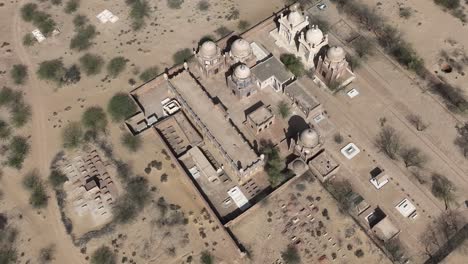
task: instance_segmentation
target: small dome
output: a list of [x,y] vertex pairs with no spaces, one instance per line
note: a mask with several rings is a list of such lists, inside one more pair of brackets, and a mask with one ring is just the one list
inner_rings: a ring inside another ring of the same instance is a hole
[[306,165],[302,160],[298,159],[297,159],[293,161],[291,167],[294,172],[300,172],[304,170],[305,168],[306,170]]
[[321,43],[323,39],[324,36],[322,32],[318,27],[315,27],[308,30],[307,29],[306,36],[306,41],[311,44],[317,45]]
[[300,135],[299,139],[300,143],[303,147],[312,148],[318,145],[319,143],[319,136],[317,132],[314,129],[310,128],[305,130],[300,134]]
[[346,55],[344,49],[341,47],[337,46],[333,46],[328,49],[327,54],[328,59],[333,62],[340,62],[344,60]]
[[212,41],[208,41],[210,40],[203,42],[199,49],[199,53],[202,57],[207,58],[211,58],[215,56],[217,52],[217,48],[216,44]]
[[244,79],[249,77],[251,73],[249,67],[244,64],[240,64],[240,65],[236,67],[234,71],[234,75],[239,79]]
[[235,40],[232,45],[231,48],[231,54],[236,57],[241,58],[248,57],[246,56],[250,55],[251,51],[250,43],[245,40],[241,38]]
[[293,26],[297,26],[299,24],[304,21],[304,19],[302,15],[297,11],[295,10],[290,12],[287,18],[289,23],[293,25]]

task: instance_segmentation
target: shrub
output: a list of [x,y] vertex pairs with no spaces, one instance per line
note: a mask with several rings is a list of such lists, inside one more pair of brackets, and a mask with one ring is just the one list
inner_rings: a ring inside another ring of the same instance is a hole
[[79,60],[81,65],[84,70],[85,74],[89,76],[99,74],[101,71],[104,61],[101,56],[89,53],[84,54]]
[[385,154],[390,158],[394,160],[396,160],[401,146],[401,139],[393,127],[385,126],[381,129],[375,140],[377,148]]
[[442,6],[447,8],[450,9],[455,9],[459,7],[460,5],[460,0],[434,0],[435,3]]
[[33,19],[38,7],[37,4],[33,3],[28,3],[24,5],[23,5],[21,9],[20,8],[21,15],[23,20],[27,22],[31,22]]
[[78,9],[80,2],[79,0],[69,0],[66,4],[64,9],[65,13],[70,14],[74,12]]
[[454,202],[455,202],[455,194],[456,188],[454,184],[446,177],[442,175],[435,173],[432,176],[432,184],[431,191],[434,196],[435,197],[443,201],[445,205],[445,209],[447,210],[448,209],[450,204]]
[[432,83],[431,86],[431,90],[442,98],[449,109],[453,111],[464,112],[468,109],[468,102],[465,98],[463,92],[460,88],[452,86],[446,83]]
[[403,7],[399,9],[399,16],[402,18],[407,19],[411,17],[412,13],[412,9],[408,7]]
[[201,255],[200,260],[202,264],[213,264],[214,262],[212,255],[207,251],[203,251]]
[[248,21],[244,20],[240,20],[238,24],[238,26],[239,30],[243,31],[247,30],[250,26],[250,23]]
[[77,65],[73,64],[70,68],[67,69],[62,79],[62,82],[66,84],[73,84],[79,82],[81,78],[81,73],[79,68]]
[[0,91],[0,106],[10,106],[15,102],[22,100],[22,93],[19,91],[15,91],[12,89],[8,87],[3,87]]
[[82,51],[88,49],[92,44],[92,40],[96,35],[96,30],[94,26],[92,25],[88,25],[84,27],[77,28],[77,32],[75,35],[71,40],[70,44],[70,48],[78,51]]
[[292,54],[282,54],[280,57],[281,62],[296,76],[299,77],[303,76],[305,74],[305,70],[304,66],[299,58]]
[[374,47],[373,43],[369,40],[365,38],[361,37],[358,38],[352,42],[352,45],[357,54],[360,58],[364,58],[373,54]]
[[70,149],[77,148],[83,141],[83,130],[80,123],[76,122],[72,122],[67,125],[64,128],[62,132],[62,136],[63,144],[64,147]]
[[20,136],[16,136],[11,139],[9,144],[8,146],[7,165],[14,168],[18,169],[18,170],[22,168],[23,163],[30,150],[30,146],[25,137]]
[[55,60],[50,60],[41,62],[37,71],[37,74],[40,79],[51,81],[55,82],[60,84],[61,81],[66,69],[65,68],[61,59],[53,59]]
[[87,24],[89,22],[88,18],[84,15],[76,15],[73,20],[73,25],[74,23],[75,28],[80,28]]
[[60,170],[54,169],[53,169],[50,174],[49,177],[49,181],[55,189],[57,189],[62,188],[63,184],[64,183],[68,180],[65,174],[63,174]]
[[420,149],[419,149],[415,147],[406,147],[401,149],[399,154],[405,164],[406,167],[415,167],[422,168],[423,166],[427,161],[427,157],[423,154],[421,153]]
[[299,264],[301,261],[301,259],[298,251],[297,248],[291,245],[289,245],[281,254],[282,259],[284,260],[286,264]]
[[221,37],[223,37],[227,35],[232,31],[228,29],[228,28],[224,26],[221,26],[215,30],[215,33],[219,35]]
[[119,57],[114,57],[114,58],[110,60],[107,66],[107,70],[109,75],[115,78],[116,77],[125,69],[127,60],[123,57],[121,56],[117,56]]
[[27,76],[27,68],[25,65],[21,64],[16,64],[15,66],[14,64],[10,72],[11,78],[13,79],[14,83],[19,85],[24,83]]
[[112,118],[113,122],[118,122],[123,120],[129,117],[135,113],[137,109],[135,104],[133,101],[127,94],[123,93],[116,93],[111,99],[108,104],[108,108],[107,109]]
[[290,114],[290,107],[288,103],[285,101],[283,100],[279,102],[277,108],[278,108],[278,112],[283,119],[287,118]]
[[32,34],[33,33],[26,33],[23,37],[23,45],[26,46],[31,46],[35,44],[36,42],[36,40]]
[[31,191],[31,193],[29,201],[31,205],[35,208],[42,208],[46,206],[47,206],[48,199],[46,191],[43,183],[36,171],[33,171],[29,173],[23,178],[23,184],[25,188]]
[[192,51],[188,48],[185,48],[178,51],[173,55],[173,60],[176,65],[181,64],[186,61],[193,55]]
[[339,144],[343,143],[343,137],[340,133],[336,133],[333,138],[334,138],[335,143]]
[[232,8],[226,16],[225,15],[226,20],[230,21],[231,20],[235,20],[239,19],[240,15],[240,13],[238,9]]
[[167,4],[169,8],[174,9],[180,9],[182,4],[183,4],[184,0],[167,0]]
[[4,140],[8,139],[11,135],[12,132],[10,127],[9,126],[5,121],[0,119],[0,140]]
[[[144,25],[144,18],[149,16],[149,12],[150,8],[147,1],[145,0],[132,0],[131,3],[130,17],[132,18],[132,27],[134,30],[138,30],[142,28]],[[129,3],[128,0],[127,3]]]
[[116,264],[116,256],[113,251],[109,248],[105,246],[101,246],[101,247],[95,250],[91,256],[90,264]]
[[457,127],[457,137],[454,142],[456,146],[460,149],[466,159],[468,156],[468,123],[466,123],[462,126]]
[[32,114],[31,109],[32,108],[21,100],[11,106],[10,112],[11,114],[11,118],[12,124],[16,127],[21,127],[25,125],[30,119]]
[[39,253],[39,257],[40,263],[48,263],[55,259],[54,258],[55,249],[54,245],[51,245],[47,247],[41,249]]
[[199,10],[203,11],[207,11],[210,7],[210,3],[206,0],[200,0],[202,1],[198,2],[197,7]]
[[141,146],[141,138],[137,136],[135,136],[129,133],[126,133],[122,136],[121,141],[122,145],[132,152],[136,152]]
[[138,214],[144,207],[149,200],[150,196],[150,192],[146,178],[140,177],[134,177],[129,179],[127,183],[126,188],[127,193],[118,198],[114,207],[113,210],[114,219],[120,223],[127,223],[134,219]]
[[151,80],[157,76],[159,72],[159,68],[157,66],[153,66],[153,67],[148,68],[143,71],[139,76],[140,80],[144,81],[142,82],[147,82]]
[[103,131],[106,129],[108,120],[104,111],[101,107],[97,106],[93,106],[95,107],[90,107],[86,109],[82,116],[82,123],[84,127],[95,131]]

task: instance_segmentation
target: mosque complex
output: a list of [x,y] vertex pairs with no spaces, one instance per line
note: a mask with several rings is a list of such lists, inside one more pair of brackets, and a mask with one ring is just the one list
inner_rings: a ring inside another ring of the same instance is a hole
[[[232,220],[271,189],[265,169],[267,158],[261,151],[266,144],[279,148],[281,157],[288,161],[284,168],[299,176],[310,169],[322,182],[332,177],[340,166],[323,146],[324,137],[320,133],[320,124],[328,119],[326,111],[309,90],[316,89],[325,89],[329,86],[343,87],[351,83],[355,77],[346,59],[346,53],[342,47],[329,45],[329,38],[301,12],[298,5],[294,5],[241,34],[232,33],[216,42],[207,40],[194,50],[194,55],[182,65],[175,66],[159,76],[132,91],[131,95],[141,110],[126,121],[127,126],[134,135],[151,128],[167,145],[178,162],[212,206],[223,223]],[[304,83],[280,61],[281,54],[292,54],[301,60],[312,82]],[[286,104],[290,110],[291,117],[283,118],[277,109],[280,104]]]

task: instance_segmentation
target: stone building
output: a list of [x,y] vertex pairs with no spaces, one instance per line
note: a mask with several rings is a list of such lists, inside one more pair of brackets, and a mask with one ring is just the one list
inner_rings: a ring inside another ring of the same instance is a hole
[[333,90],[335,90],[330,87],[338,88],[346,85],[350,83],[355,77],[354,73],[349,69],[349,65],[346,59],[346,54],[343,48],[337,46],[333,46],[328,49],[325,56],[320,57],[317,63],[315,74],[316,79],[325,85]]
[[268,128],[274,124],[275,115],[273,113],[270,109],[263,105],[262,105],[247,115],[247,124],[250,129],[253,133],[255,136],[263,131],[264,131]]
[[234,66],[240,63],[245,64],[250,67],[252,67],[256,62],[256,58],[253,52],[249,42],[241,38],[237,38],[232,44],[230,48],[229,55],[229,65]]
[[220,49],[213,41],[206,41],[201,45],[199,46],[198,50],[195,54],[196,60],[197,58],[198,67],[200,71],[204,77],[209,77],[225,69],[225,58]]
[[302,59],[304,63],[307,68],[315,68],[314,61],[315,57],[318,53],[324,46],[328,45],[328,35],[323,33],[316,25],[311,26],[305,33],[302,31],[298,41],[299,43],[298,50],[298,54]]
[[289,147],[292,152],[306,161],[310,158],[317,153],[320,147],[320,139],[319,135],[316,130],[312,128],[308,128],[298,134],[297,139],[292,139]]
[[256,85],[250,69],[246,64],[240,64],[235,67],[233,72],[228,78],[228,86],[231,90],[234,95],[241,99],[247,97],[251,95],[257,91],[257,87]]
[[292,6],[291,5],[289,14],[286,17],[282,12],[278,20],[278,28],[270,33],[276,40],[277,45],[285,48],[290,50],[291,49],[296,50],[296,37],[303,29],[309,25],[308,17],[303,15],[299,9],[299,5],[296,4]]

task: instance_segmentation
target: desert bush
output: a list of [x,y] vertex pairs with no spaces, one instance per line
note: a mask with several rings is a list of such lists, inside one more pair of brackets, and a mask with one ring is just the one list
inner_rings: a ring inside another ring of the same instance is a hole
[[38,7],[37,4],[33,3],[28,3],[24,5],[23,5],[20,10],[21,14],[23,20],[27,22],[32,22]]
[[411,17],[412,13],[412,9],[408,7],[401,7],[399,10],[399,16],[402,18],[407,19]]
[[301,258],[300,257],[299,252],[296,247],[292,246],[294,245],[289,245],[285,250],[281,252],[281,256],[285,263],[288,264],[298,264],[301,262]]
[[231,31],[231,30],[224,26],[222,26],[218,27],[215,31],[215,32],[218,36],[223,37],[230,33]]
[[89,53],[87,53],[84,55],[79,59],[81,66],[84,70],[85,74],[89,76],[99,74],[101,71],[104,61],[102,57],[98,55]]
[[60,170],[54,169],[53,169],[50,174],[48,179],[51,184],[55,189],[59,189],[62,188],[63,184],[64,183],[68,180],[65,174],[63,174]]
[[239,30],[243,31],[247,30],[250,26],[250,23],[248,21],[244,20],[240,20],[238,24],[238,26]]
[[29,200],[30,204],[35,208],[41,208],[46,207],[48,202],[48,198],[44,184],[39,176],[36,171],[33,171],[29,173],[23,178],[23,183],[24,187],[30,191],[31,193]]
[[32,113],[31,108],[31,107],[22,100],[18,101],[17,102],[17,103],[11,105],[10,110],[11,117],[11,121],[14,126],[18,128],[24,126],[31,118]]
[[468,156],[468,123],[465,123],[463,126],[457,127],[457,131],[458,133],[457,137],[454,142],[456,146],[458,146],[466,159]]
[[88,19],[85,15],[81,15],[79,14],[74,17],[73,22],[75,28],[81,28],[86,25],[89,21]]
[[108,247],[104,246],[102,246],[95,250],[91,256],[90,263],[93,264],[116,264],[116,256],[114,252]]
[[79,82],[81,79],[81,73],[79,67],[76,65],[74,64],[68,68],[65,73],[62,79],[62,82],[65,84],[73,84]]
[[66,70],[61,59],[53,59],[55,60],[50,60],[41,62],[39,65],[39,69],[37,70],[37,74],[40,79],[56,82],[56,83],[60,84],[63,76],[64,76]]
[[403,161],[406,167],[416,167],[421,168],[427,162],[427,158],[423,153],[422,155],[421,150],[415,147],[405,147],[400,150],[399,154]]
[[116,93],[111,99],[108,104],[107,110],[112,118],[113,122],[119,122],[129,117],[135,113],[137,109],[136,105],[133,101],[127,94],[123,93]]
[[51,0],[51,2],[50,0],[51,4],[56,5],[61,5],[62,4],[62,0]]
[[122,145],[130,151],[133,152],[135,152],[139,150],[142,144],[141,139],[140,137],[136,136],[133,135],[129,133],[126,133],[122,135],[121,140]]
[[79,8],[80,2],[79,0],[69,0],[66,4],[64,9],[65,13],[70,14],[74,12]]
[[373,43],[369,40],[362,37],[360,37],[358,38],[352,42],[352,45],[357,55],[361,58],[365,58],[373,54],[374,47]]
[[197,7],[199,10],[203,11],[207,11],[210,7],[210,3],[206,0],[202,0],[198,2]]
[[19,136],[14,136],[10,141],[8,145],[8,149],[7,160],[6,162],[8,166],[18,169],[18,170],[22,168],[23,163],[29,153],[30,149],[30,146],[25,137]]
[[452,86],[450,84],[439,82],[441,83],[432,83],[430,88],[432,92],[440,96],[444,101],[444,102],[451,111],[464,112],[468,110],[468,101],[466,100],[462,90],[460,88]]
[[118,76],[119,74],[125,70],[126,65],[127,61],[124,57],[120,56],[112,58],[108,63],[107,68],[107,70],[108,74],[114,78]]
[[159,72],[159,68],[157,66],[153,66],[146,69],[139,75],[140,80],[144,81],[142,82],[147,82],[151,80],[157,76]]
[[41,249],[39,253],[39,260],[41,264],[50,263],[53,259],[54,261],[55,246],[53,245],[48,245],[50,246]]
[[200,262],[203,264],[212,264],[214,263],[213,256],[207,251],[203,251],[201,254],[200,258]]
[[132,20],[132,26],[133,30],[137,30],[141,29],[144,25],[145,23],[144,19],[149,16],[149,12],[150,8],[148,2],[145,0],[134,0],[130,1],[127,1],[127,4],[129,4],[131,8],[130,11],[130,16]]
[[36,40],[32,34],[33,33],[26,33],[23,37],[23,45],[26,46],[31,46],[35,44],[36,42]]
[[283,161],[280,156],[279,149],[273,146],[271,142],[261,142],[261,148],[260,152],[266,155],[267,159],[265,166],[265,170],[267,173],[269,181],[273,187],[277,186],[285,180],[286,180],[286,175],[282,173]]
[[186,61],[193,55],[192,51],[188,48],[186,48],[184,49],[178,50],[173,56],[173,60],[176,65],[179,64],[181,64]]
[[446,177],[437,173],[434,173],[431,178],[432,180],[432,184],[431,191],[434,196],[435,197],[443,201],[445,205],[445,209],[447,210],[448,209],[450,204],[452,204],[455,200],[455,194],[456,188],[454,184]]
[[427,126],[422,119],[421,116],[414,114],[409,114],[406,118],[417,130],[418,131],[422,131],[426,129],[427,127]]
[[342,135],[340,133],[336,133],[333,138],[335,143],[339,144],[343,143],[343,139],[344,140]]
[[19,84],[24,84],[27,77],[28,72],[27,70],[27,66],[22,64],[16,64],[15,66],[14,64],[10,72],[10,75],[14,82],[16,84],[21,85]]
[[41,32],[43,34],[46,36],[50,35],[54,29],[55,29],[56,25],[55,21],[52,19],[50,15],[41,11],[37,10],[33,12],[32,18],[32,22]]
[[281,62],[285,65],[287,69],[291,71],[295,76],[299,78],[305,74],[305,70],[304,66],[299,58],[292,54],[282,54],[280,57]]
[[0,140],[5,140],[9,138],[11,136],[12,132],[11,128],[10,127],[6,121],[0,119]]
[[225,14],[225,19],[229,21],[231,20],[235,20],[239,19],[240,15],[240,11],[239,10],[235,8],[231,8],[229,11],[229,12],[226,16]]
[[84,127],[93,130],[97,132],[101,131],[105,131],[108,122],[107,119],[106,114],[102,108],[98,106],[94,106],[86,109],[82,116],[82,123]]
[[174,9],[180,9],[182,4],[183,4],[184,0],[167,0],[167,4],[169,8]]
[[92,41],[96,35],[96,30],[94,26],[92,25],[87,25],[82,27],[76,28],[76,32],[75,36],[71,39],[70,44],[70,49],[81,51],[85,50],[91,47],[92,43]]
[[381,151],[388,157],[394,160],[396,160],[401,146],[401,139],[399,135],[395,130],[393,127],[385,126],[384,126],[379,133],[376,138],[375,141],[377,148]]
[[62,136],[63,146],[68,149],[71,149],[79,147],[83,141],[83,130],[81,124],[77,122],[71,122],[64,127],[62,132]]
[[114,219],[119,223],[127,223],[133,220],[138,214],[142,210],[149,200],[151,195],[146,178],[141,177],[140,176],[129,178],[126,184],[126,193],[117,199],[116,203],[113,210]]
[[459,7],[460,7],[460,0],[434,0],[435,3],[449,9],[455,9]]
[[349,65],[353,71],[357,70],[361,65],[361,58],[357,56],[354,56],[350,54],[346,54],[346,59],[349,64]]
[[277,108],[278,108],[278,112],[283,119],[287,118],[290,114],[291,111],[290,108],[289,104],[285,101],[283,100],[279,102]]

